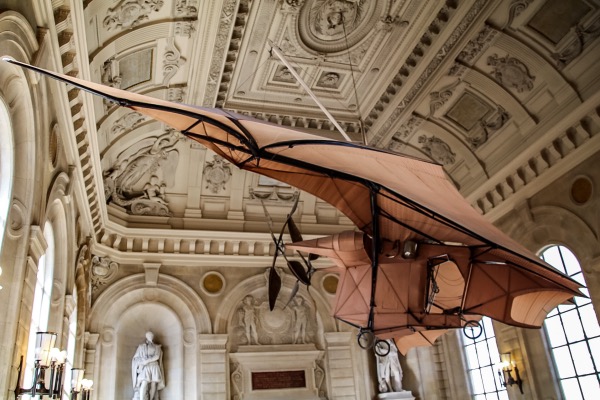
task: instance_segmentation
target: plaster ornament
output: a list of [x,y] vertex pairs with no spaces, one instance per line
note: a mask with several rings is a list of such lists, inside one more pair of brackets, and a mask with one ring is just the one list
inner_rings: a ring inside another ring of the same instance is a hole
[[453,95],[453,90],[457,87],[461,80],[458,80],[452,84],[441,90],[430,93],[430,115],[434,114],[436,110],[440,109]]
[[288,67],[281,65],[276,70],[273,79],[273,81],[288,83],[296,83],[296,80],[291,72],[292,71],[289,71]]
[[314,30],[318,36],[324,39],[329,39],[336,36],[347,34],[353,31],[363,17],[363,5],[366,0],[317,0],[313,2],[310,14]]
[[323,72],[317,83],[317,86],[336,89],[340,86],[341,80],[340,74],[333,72]]
[[232,172],[230,164],[226,162],[223,158],[214,154],[212,162],[207,162],[203,172],[206,179],[206,188],[211,190],[211,192],[216,194],[221,190],[225,190],[227,182],[229,181],[232,175]]
[[483,29],[478,33],[477,37],[467,43],[467,44],[459,54],[457,58],[461,61],[465,63],[470,63],[479,57],[483,51],[485,49],[489,46],[496,36],[498,32],[489,25],[485,25]]
[[91,285],[93,290],[95,290],[109,282],[113,278],[117,272],[119,267],[117,263],[113,261],[108,257],[93,256],[91,260]]
[[178,16],[189,17],[193,17],[198,14],[198,10],[197,6],[196,1],[192,0],[177,0],[175,7],[176,13]]
[[499,83],[506,88],[512,88],[517,90],[517,92],[521,93],[525,91],[529,91],[533,90],[535,77],[530,74],[526,65],[517,59],[509,56],[499,57],[496,53],[488,57],[488,65],[494,67],[492,74]]
[[486,138],[496,131],[502,128],[511,117],[509,113],[501,106],[497,106],[497,111],[495,115],[491,118],[487,120],[482,120],[481,125],[484,130],[486,134]]
[[456,154],[452,152],[452,151],[449,145],[440,139],[434,136],[428,138],[424,135],[419,137],[418,142],[422,144],[422,150],[426,153],[435,161],[443,165],[452,165],[455,161]]
[[164,4],[163,0],[122,0],[118,5],[112,8],[109,8],[106,16],[103,21],[103,26],[108,30],[114,30],[119,28],[124,29],[129,29],[138,25],[142,22],[149,19],[149,14],[154,11],[159,11]]
[[146,120],[146,117],[136,112],[131,112],[124,115],[115,121],[111,129],[111,137],[117,136],[123,133],[128,130],[132,129]]
[[556,61],[557,69],[562,69],[581,54],[588,43],[600,35],[600,19],[598,19],[585,29],[581,23],[575,26],[571,32],[574,37],[566,47],[558,52],[552,53],[552,58]]
[[511,25],[514,19],[518,16],[531,4],[533,0],[513,0],[509,8],[509,15],[506,23],[504,26],[504,28]]
[[133,400],[159,400],[159,391],[165,388],[165,376],[162,359],[163,357],[162,346],[158,344],[154,343],[154,334],[149,331],[145,334],[146,338],[145,342],[139,345],[132,360],[132,375],[134,394]]
[[141,148],[133,154],[126,157],[122,152],[113,167],[104,173],[104,182],[106,201],[111,201],[118,205],[127,209],[132,215],[146,215],[169,216],[170,212],[165,196],[165,188],[170,185],[168,179],[173,179],[179,158],[179,153],[175,148],[180,137],[176,131],[170,130],[155,140],[153,144]]
[[187,36],[189,39],[196,31],[195,22],[193,21],[178,21],[175,25],[175,34],[181,36]]
[[101,77],[101,82],[105,85],[117,88],[121,88],[121,76],[118,71],[118,63],[113,56],[104,62],[102,66]]
[[306,0],[285,0],[286,4],[290,6],[291,7],[298,8],[302,7],[305,1]]
[[163,85],[168,85],[169,82],[178,71],[181,66],[185,63],[186,59],[180,56],[182,55],[177,48],[174,43],[174,38],[168,38],[163,61]]

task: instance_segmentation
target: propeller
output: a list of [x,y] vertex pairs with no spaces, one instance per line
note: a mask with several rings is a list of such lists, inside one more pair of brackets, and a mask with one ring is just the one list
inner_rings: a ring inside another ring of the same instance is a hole
[[276,247],[271,267],[269,271],[268,290],[270,311],[274,309],[276,301],[281,289],[281,278],[276,271],[275,267],[278,256],[281,255],[286,261],[289,270],[296,279],[296,282],[291,292],[291,295],[284,307],[287,307],[298,292],[300,283],[304,284],[308,288],[311,284],[311,278],[315,270],[310,261],[318,259],[318,255],[314,254],[309,254],[307,258],[299,252],[296,252],[300,257],[302,261],[288,259],[283,243],[283,235],[287,228],[293,242],[303,241],[302,236],[300,231],[292,217],[297,208],[299,196],[297,196],[277,238],[274,232],[274,226],[273,221],[263,201],[261,201],[263,209],[271,235]]

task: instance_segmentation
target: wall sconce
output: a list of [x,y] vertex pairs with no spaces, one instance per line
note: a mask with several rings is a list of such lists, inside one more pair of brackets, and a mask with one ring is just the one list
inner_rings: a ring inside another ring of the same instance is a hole
[[[520,376],[518,368],[514,362],[512,361],[510,352],[500,354],[501,363],[499,365],[498,375],[501,383],[503,387],[511,386],[517,384],[522,395],[523,393],[522,384],[523,384],[522,380]],[[515,377],[513,379],[512,373],[513,369],[515,373]]]
[[[33,378],[31,388],[27,389],[21,388],[21,377],[23,365],[23,356],[21,356],[20,363],[18,369],[17,385],[14,391],[16,399],[24,394],[29,394],[32,398],[37,395],[50,397],[52,399],[60,398],[63,378],[66,353],[54,347],[56,340],[57,334],[52,332],[36,332],[35,359]],[[46,379],[49,373],[49,381],[47,384]]]

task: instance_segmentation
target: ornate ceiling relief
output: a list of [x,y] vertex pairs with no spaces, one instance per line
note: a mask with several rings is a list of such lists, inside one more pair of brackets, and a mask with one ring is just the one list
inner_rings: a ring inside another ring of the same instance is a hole
[[109,282],[115,275],[118,270],[119,266],[116,262],[112,261],[109,257],[94,256],[91,261],[91,285],[93,290],[95,290]]
[[137,215],[148,215],[169,216],[170,212],[165,195],[165,188],[172,185],[179,158],[179,153],[175,148],[178,143],[180,136],[178,132],[171,130],[156,139],[153,144],[142,147],[129,156],[122,152],[113,166],[104,173],[104,184],[106,200],[127,209],[130,214]]
[[176,15],[179,17],[181,16],[190,18],[198,15],[197,0],[177,0],[175,6]]
[[498,32],[487,24],[479,33],[476,38],[468,42],[468,43],[459,54],[457,58],[460,61],[470,64],[474,62],[481,55],[485,49],[487,49],[497,36]]
[[449,145],[440,139],[434,136],[430,137],[423,135],[418,138],[418,142],[421,143],[421,147],[423,151],[427,154],[435,161],[445,166],[448,165],[454,164],[456,158],[456,154],[452,151]]
[[231,164],[227,162],[219,155],[213,155],[213,162],[207,162],[202,173],[205,177],[206,185],[205,187],[215,194],[219,193],[221,190],[225,190],[227,182],[231,179],[232,173]]
[[132,28],[149,19],[149,14],[154,11],[159,11],[164,4],[164,0],[123,0],[116,6],[109,9],[106,16],[103,21],[103,25],[107,30],[126,29]]
[[518,92],[531,91],[534,86],[535,77],[530,74],[526,65],[516,58],[508,56],[500,57],[496,54],[494,54],[488,57],[488,65],[494,67],[492,74],[497,81],[503,86],[508,89],[514,89]]
[[182,57],[180,52],[177,48],[174,43],[174,38],[167,38],[167,44],[166,49],[164,54],[163,65],[163,85],[168,85],[170,81],[173,77],[178,71],[181,66],[185,63],[186,59]]
[[376,23],[380,20],[384,11],[383,6],[385,2],[370,0],[307,0],[300,11],[299,22],[299,28],[300,38],[307,47],[318,52],[330,53],[345,50],[355,45],[371,32]]

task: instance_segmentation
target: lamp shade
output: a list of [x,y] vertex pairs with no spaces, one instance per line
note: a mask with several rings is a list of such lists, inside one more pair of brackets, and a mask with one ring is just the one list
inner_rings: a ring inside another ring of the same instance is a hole
[[91,390],[91,388],[93,385],[93,381],[88,379],[83,379],[81,382],[81,383],[83,390]]
[[35,360],[39,361],[40,365],[45,367],[49,366],[51,359],[52,354],[52,349],[55,345],[57,334],[52,332],[37,332],[36,335]]
[[73,368],[72,371],[72,378],[71,382],[72,388],[74,392],[81,392],[82,386],[82,382],[85,370],[83,369],[77,368]]
[[500,356],[501,363],[500,364],[501,368],[504,369],[509,368],[511,365],[511,354],[509,353],[501,353]]

